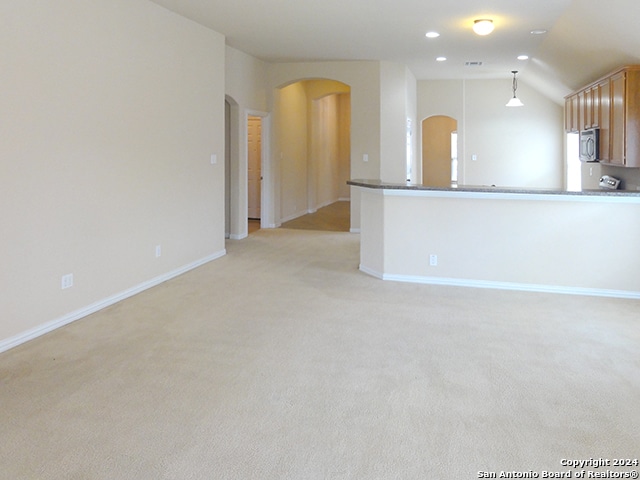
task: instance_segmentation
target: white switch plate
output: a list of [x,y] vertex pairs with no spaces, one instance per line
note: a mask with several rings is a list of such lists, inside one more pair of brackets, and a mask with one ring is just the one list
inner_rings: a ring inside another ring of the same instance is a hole
[[161,249],[161,245],[157,245],[155,248],[155,254],[156,258],[160,257],[162,252]]
[[212,165],[216,164],[217,162],[217,156],[216,154],[212,154],[211,156],[211,160],[210,160]]
[[73,286],[73,274],[67,274],[62,276],[61,281],[61,289],[65,289],[69,288]]
[[472,154],[472,161],[477,161],[477,154]]
[[368,162],[369,159],[368,154],[363,154],[363,160],[364,162]]
[[436,254],[431,254],[429,257],[429,262],[430,266],[437,266],[438,262],[438,258]]

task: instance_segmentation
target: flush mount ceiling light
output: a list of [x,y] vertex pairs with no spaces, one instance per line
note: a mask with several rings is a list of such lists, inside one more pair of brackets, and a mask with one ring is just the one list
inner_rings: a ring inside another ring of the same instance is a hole
[[436,61],[441,62],[443,62],[447,60],[447,58],[443,56],[440,56],[436,58]]
[[506,105],[508,107],[517,107],[525,105],[516,97],[517,83],[516,77],[517,71],[512,71],[513,77],[512,86],[513,96]]
[[476,34],[483,36],[490,34],[494,29],[493,20],[489,19],[478,19],[474,21],[473,30]]
[[441,35],[437,32],[433,31],[430,31],[425,34],[425,36],[428,38],[436,38],[440,36]]

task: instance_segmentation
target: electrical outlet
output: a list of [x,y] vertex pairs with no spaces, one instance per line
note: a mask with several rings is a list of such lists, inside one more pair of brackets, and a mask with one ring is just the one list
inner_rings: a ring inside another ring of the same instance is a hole
[[438,262],[438,258],[436,254],[431,254],[429,257],[429,265],[432,266],[437,266]]
[[73,274],[67,274],[62,276],[61,281],[61,289],[65,289],[69,288],[73,286]]
[[156,258],[159,258],[161,255],[162,254],[161,245],[157,245],[155,248],[155,254]]

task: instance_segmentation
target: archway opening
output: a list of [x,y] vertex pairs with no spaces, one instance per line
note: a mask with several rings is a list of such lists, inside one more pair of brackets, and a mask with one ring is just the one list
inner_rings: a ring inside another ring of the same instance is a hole
[[425,118],[422,123],[422,184],[428,186],[447,187],[457,183],[458,176],[457,147],[457,120],[451,117],[440,115]]
[[[278,168],[280,176],[280,221],[293,229],[291,221],[338,203],[350,201],[350,190],[346,182],[350,179],[351,161],[351,90],[348,85],[334,80],[320,79],[305,79],[278,88],[276,94],[274,126],[275,142],[274,154],[279,163]],[[350,209],[347,202],[346,207],[348,226]]]

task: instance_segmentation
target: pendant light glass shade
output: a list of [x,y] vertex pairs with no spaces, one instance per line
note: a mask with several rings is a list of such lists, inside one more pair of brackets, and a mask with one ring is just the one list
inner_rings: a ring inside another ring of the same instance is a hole
[[524,106],[524,104],[516,97],[514,97],[510,99],[506,105],[508,107],[513,107]]
[[513,77],[512,86],[513,96],[508,102],[506,105],[508,107],[515,107],[524,106],[520,99],[518,99],[516,95],[517,85],[516,74],[519,72],[515,71],[512,71]]

